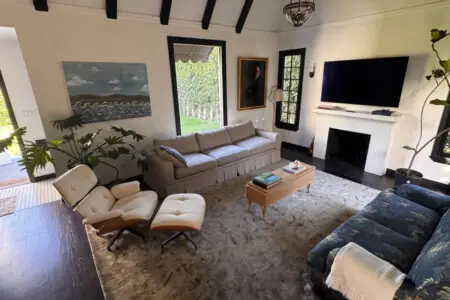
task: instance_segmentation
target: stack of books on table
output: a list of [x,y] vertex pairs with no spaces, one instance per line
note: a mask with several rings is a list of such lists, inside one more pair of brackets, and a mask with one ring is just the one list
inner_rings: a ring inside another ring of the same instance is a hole
[[306,168],[307,167],[303,165],[299,165],[299,166],[295,168],[294,166],[294,168],[289,165],[288,165],[284,167],[283,166],[283,170],[289,173],[293,174],[297,174],[305,170]]
[[270,172],[266,172],[266,173],[261,174],[253,178],[253,184],[254,184],[267,189],[281,182],[282,181],[281,177],[274,174]]

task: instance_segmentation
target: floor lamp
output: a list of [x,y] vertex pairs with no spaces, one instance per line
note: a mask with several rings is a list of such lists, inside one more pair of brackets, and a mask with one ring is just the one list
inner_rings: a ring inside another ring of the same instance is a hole
[[284,100],[283,92],[282,90],[277,88],[277,86],[273,86],[275,87],[272,87],[271,92],[268,99],[272,102],[274,108],[273,111],[273,126],[272,130],[274,130],[274,128],[276,120],[275,121],[276,115],[276,107],[277,102],[280,102]]

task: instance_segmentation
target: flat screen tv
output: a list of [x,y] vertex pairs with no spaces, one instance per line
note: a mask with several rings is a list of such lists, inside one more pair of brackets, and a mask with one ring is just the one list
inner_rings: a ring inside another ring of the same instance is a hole
[[408,63],[410,57],[395,57],[391,58],[382,58],[342,61],[326,62],[324,68],[324,75],[321,102],[328,102],[389,107],[398,107],[400,100],[404,81]]

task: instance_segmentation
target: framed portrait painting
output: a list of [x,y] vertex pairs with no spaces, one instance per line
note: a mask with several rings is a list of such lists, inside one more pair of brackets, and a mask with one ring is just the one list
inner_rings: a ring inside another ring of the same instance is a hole
[[266,107],[267,82],[268,62],[268,58],[239,57],[238,60],[238,110],[256,109]]

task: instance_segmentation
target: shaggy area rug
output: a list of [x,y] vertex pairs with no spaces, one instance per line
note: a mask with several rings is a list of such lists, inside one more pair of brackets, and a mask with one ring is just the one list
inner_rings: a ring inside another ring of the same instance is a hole
[[14,196],[10,197],[8,197],[1,199],[0,200],[0,216],[2,216],[14,213],[16,209],[16,197]]
[[308,252],[322,239],[343,222],[373,199],[380,191],[316,170],[316,183],[312,186],[309,194],[303,189],[269,207],[265,219],[261,214],[261,208],[255,203],[248,212],[244,189],[245,184],[253,175],[283,166],[288,161],[283,161],[250,174],[208,188],[201,192],[206,201],[206,215],[201,231],[190,236],[198,245],[197,251],[182,238],[167,245],[163,254],[160,253],[160,243],[172,234],[150,231],[148,226],[142,227],[140,231],[147,232],[148,239],[146,243],[134,235],[126,234],[116,243],[114,252],[107,252],[106,247],[106,240],[96,235],[92,229],[87,228],[88,235],[97,269],[106,300],[133,299],[247,299],[316,299],[308,283],[306,259]]

